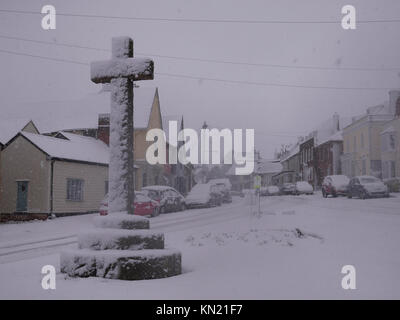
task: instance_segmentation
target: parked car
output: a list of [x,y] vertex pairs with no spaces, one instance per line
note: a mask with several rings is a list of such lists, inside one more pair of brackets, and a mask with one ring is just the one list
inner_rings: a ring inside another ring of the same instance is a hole
[[229,180],[230,179],[212,179],[208,181],[208,184],[215,185],[220,193],[221,193],[223,202],[228,203],[232,202],[231,189],[231,184]]
[[182,211],[186,209],[186,205],[184,196],[182,195],[175,189],[173,187],[167,186],[153,185],[155,186],[147,186],[142,188],[142,192],[150,198],[158,202],[160,207],[160,213],[174,212],[178,211]]
[[280,190],[279,187],[275,186],[270,186],[266,187],[267,191],[267,195],[269,196],[278,195],[280,194]]
[[286,195],[291,194],[295,194],[295,184],[291,183],[284,183],[281,187],[280,191],[282,195],[283,194]]
[[230,194],[232,195],[230,196],[235,196],[244,197],[244,195],[243,191],[231,190]]
[[260,190],[260,196],[267,196],[268,194],[268,192],[267,187],[261,187]]
[[347,193],[348,198],[357,197],[364,199],[372,197],[389,197],[389,192],[388,188],[382,181],[375,177],[371,176],[358,176],[351,179],[348,188],[348,195]]
[[343,175],[331,175],[325,177],[322,184],[322,193],[323,197],[327,198],[329,194],[330,195],[334,196],[332,197],[336,197],[339,195],[347,195],[348,189],[348,187],[350,180],[347,176]]
[[390,178],[383,180],[383,181],[388,188],[389,190],[389,192],[400,192],[400,178]]
[[216,186],[211,184],[205,183],[207,184],[196,184],[192,189],[187,196],[185,200],[187,208],[201,207],[205,207],[220,206],[222,203],[222,194],[218,190]]
[[297,181],[295,185],[295,192],[293,192],[297,195],[303,194],[312,195],[314,191],[314,190],[311,184],[306,181]]
[[[151,199],[144,194],[140,192],[135,192],[134,209],[134,215],[149,216],[154,217],[160,214],[160,210],[159,203]],[[100,209],[99,211],[100,215],[108,215],[108,193],[103,199],[101,203]]]

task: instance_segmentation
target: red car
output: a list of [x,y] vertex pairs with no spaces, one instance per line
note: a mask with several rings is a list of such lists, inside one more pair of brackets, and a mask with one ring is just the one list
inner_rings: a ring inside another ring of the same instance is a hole
[[[158,215],[159,215],[160,210],[159,209],[159,204],[158,202],[151,199],[142,193],[138,192],[135,192],[134,211],[135,215],[148,216],[154,217]],[[101,206],[99,211],[101,216],[102,215],[107,215],[108,213],[108,194],[107,194],[102,201]]]
[[331,197],[336,197],[339,195],[347,195],[349,182],[350,180],[347,176],[343,175],[333,175],[329,176],[326,176],[323,181],[322,186],[322,193],[323,197],[327,198],[329,194],[333,196]]

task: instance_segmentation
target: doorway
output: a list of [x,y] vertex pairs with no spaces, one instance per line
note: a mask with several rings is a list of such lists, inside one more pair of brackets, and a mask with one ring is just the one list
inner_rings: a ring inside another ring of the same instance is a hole
[[28,196],[28,181],[17,181],[17,198],[16,211],[19,212],[27,212]]

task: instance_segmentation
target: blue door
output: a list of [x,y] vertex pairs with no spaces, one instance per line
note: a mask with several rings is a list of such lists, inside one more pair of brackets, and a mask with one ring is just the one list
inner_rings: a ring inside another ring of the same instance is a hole
[[17,184],[17,202],[16,211],[19,212],[26,212],[27,210],[28,190],[28,181],[18,181]]

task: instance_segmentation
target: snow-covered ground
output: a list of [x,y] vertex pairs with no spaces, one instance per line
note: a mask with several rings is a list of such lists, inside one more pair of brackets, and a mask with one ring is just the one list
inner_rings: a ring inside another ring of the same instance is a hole
[[[211,209],[199,209],[163,215],[151,219],[151,229],[165,231],[167,247],[181,249],[183,260],[183,274],[172,278],[131,282],[93,278],[84,279],[70,278],[61,273],[57,275],[56,290],[44,290],[41,286],[41,268],[46,264],[54,265],[59,273],[59,252],[65,248],[76,247],[76,234],[92,228],[93,215],[60,218],[49,221],[9,224],[0,225],[0,298],[61,299],[104,299],[263,299],[286,298],[342,298],[347,299],[370,298],[400,298],[400,194],[394,195],[388,199],[373,199],[365,200],[341,198],[322,198],[321,193],[310,196],[279,196],[262,198],[260,215],[252,213],[258,208],[249,206],[243,199],[234,198],[234,203]],[[353,265],[356,269],[356,290],[344,290],[341,286],[342,277],[341,270],[343,265]]]

